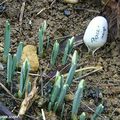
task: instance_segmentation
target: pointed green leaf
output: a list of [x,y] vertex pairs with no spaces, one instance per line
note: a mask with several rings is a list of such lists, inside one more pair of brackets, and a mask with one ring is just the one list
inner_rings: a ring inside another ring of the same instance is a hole
[[13,57],[12,70],[12,76],[13,76],[16,68],[17,60],[16,54],[14,54]]
[[72,58],[72,64],[77,64],[78,54],[76,50],[75,50],[73,55]]
[[59,76],[55,83],[52,93],[51,98],[51,104],[53,105],[56,99],[59,95],[61,88],[62,78],[63,77]]
[[26,59],[23,64],[22,68],[21,69],[20,82],[20,88],[19,93],[19,97],[22,97],[23,96],[26,89],[27,89],[26,86],[26,85],[28,81],[28,76],[30,68],[30,65],[28,59]]
[[61,90],[59,97],[56,103],[55,102],[54,111],[55,113],[56,111],[58,108],[58,107],[62,105],[64,98],[69,87],[69,85],[68,84],[64,84],[62,89]]
[[7,67],[7,83],[11,83],[12,81],[12,77],[11,79],[12,75],[12,63],[13,59],[12,61],[12,55],[10,54],[8,54]]
[[16,55],[17,59],[17,68],[19,64],[21,59],[23,48],[23,42],[20,42],[18,46]]
[[83,92],[84,86],[85,83],[84,82],[86,81],[82,80],[81,80],[78,86],[78,88],[75,94],[72,107],[72,116],[76,116],[78,112],[78,109],[80,105],[81,100],[83,96]]
[[80,120],[85,120],[86,119],[86,115],[84,111],[80,116]]
[[10,24],[8,20],[6,21],[5,32],[4,43],[4,47],[3,60],[6,61],[9,53],[10,47],[10,32],[11,32],[10,28]]
[[96,109],[96,110],[91,119],[92,120],[97,120],[97,117],[101,114],[104,109],[104,107],[101,103]]
[[59,43],[56,41],[54,44],[51,56],[51,62],[50,60],[51,65],[54,65],[56,61],[57,55],[58,57],[59,49]]
[[43,29],[40,28],[39,31],[38,35],[39,39],[39,55],[41,55],[42,57],[43,51],[43,41],[44,37],[43,33]]
[[68,57],[70,45],[70,41],[68,39],[65,49],[64,54],[62,60],[62,64],[65,65]]

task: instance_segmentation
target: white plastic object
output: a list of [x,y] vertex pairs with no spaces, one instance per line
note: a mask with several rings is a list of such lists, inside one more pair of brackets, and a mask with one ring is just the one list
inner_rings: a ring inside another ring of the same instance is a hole
[[92,19],[87,27],[87,28],[84,35],[83,40],[88,49],[88,51],[92,51],[92,53],[93,57],[96,50],[97,50],[105,44],[107,40],[108,32],[108,23],[106,19],[102,16],[98,16]]

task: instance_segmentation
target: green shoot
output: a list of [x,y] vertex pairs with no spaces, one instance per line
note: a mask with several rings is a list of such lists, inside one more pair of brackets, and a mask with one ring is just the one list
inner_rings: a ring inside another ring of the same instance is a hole
[[[5,117],[1,118],[0,119],[1,120],[7,120],[7,118],[3,118]],[[6,115],[6,117],[7,117],[7,116]]]
[[13,76],[16,68],[17,60],[16,54],[14,54],[13,57],[12,62],[13,60],[12,65],[12,76]]
[[65,65],[67,61],[68,56],[72,50],[73,49],[73,45],[74,37],[72,37],[72,38],[68,40],[65,48],[64,55],[62,59],[62,64]]
[[[83,96],[84,84],[85,81],[83,80],[81,80],[78,86],[78,88],[75,94],[72,107],[72,118],[75,118],[77,117],[78,109],[80,105],[81,100]],[[75,119],[73,119],[73,120],[74,120]]]
[[12,56],[9,52],[8,56],[7,65],[7,83],[11,83],[12,82],[12,78],[14,74],[16,67],[17,60],[16,55],[15,53],[13,57]]
[[70,44],[69,52],[70,54],[73,48],[74,38],[73,36],[70,40],[69,38]]
[[21,69],[20,82],[20,88],[18,94],[20,98],[23,97],[23,96],[25,92],[25,90],[29,90],[25,87],[27,87],[28,79],[28,74],[30,69],[30,65],[28,59],[26,59],[23,64]]
[[46,30],[47,24],[46,26],[46,21],[44,21],[42,25],[39,29],[38,35],[39,41],[39,48],[38,52],[39,50],[39,55],[41,55],[42,57],[43,53],[43,43],[44,37],[44,33]]
[[79,118],[81,118],[78,120],[85,120],[86,119],[86,115],[84,111],[80,116]]
[[47,26],[46,20],[44,20],[44,22],[42,24],[43,34],[46,30]]
[[4,41],[4,48],[3,59],[6,63],[8,55],[9,54],[10,46],[10,32],[11,32],[10,28],[10,24],[8,20],[6,22],[5,30],[5,34],[4,38],[5,36]]
[[69,51],[70,41],[68,40],[65,48],[64,55],[62,59],[62,65],[65,65],[67,60]]
[[60,73],[61,72],[57,71],[55,77],[55,83],[56,81],[60,75]]
[[72,64],[77,64],[78,54],[76,50],[75,50],[73,55],[72,58]]
[[56,41],[54,44],[51,56],[51,60],[50,61],[51,65],[53,65],[53,67],[56,61],[57,55],[58,57],[59,47],[59,43]]
[[57,75],[59,74],[56,74],[56,79],[57,78],[55,82],[51,96],[50,101],[49,108],[51,111],[51,108],[54,104],[56,100],[59,95],[62,85],[63,81],[62,83],[62,76],[59,75],[58,77]]
[[54,106],[54,112],[56,112],[59,106],[61,106],[63,102],[64,98],[69,87],[69,85],[68,84],[64,84],[62,88],[58,99]]
[[64,114],[65,108],[65,102],[62,106],[62,109],[60,117],[62,119]]
[[39,55],[41,55],[42,57],[43,51],[43,41],[44,37],[43,36],[43,32],[42,28],[40,29],[39,30]]
[[13,65],[12,55],[10,54],[8,54],[7,67],[7,83],[12,83],[12,63]]
[[50,39],[48,34],[47,39],[47,44],[46,49],[48,49],[50,44]]
[[72,64],[70,69],[66,80],[66,84],[68,84],[70,86],[72,82],[75,72],[77,65],[77,58],[78,54],[77,56],[77,51],[75,51],[72,58]]
[[18,46],[16,55],[17,59],[17,68],[19,64],[21,59],[23,48],[23,42],[20,42]]
[[104,107],[101,103],[96,109],[96,110],[91,119],[92,120],[97,120],[97,117],[101,114],[104,109]]

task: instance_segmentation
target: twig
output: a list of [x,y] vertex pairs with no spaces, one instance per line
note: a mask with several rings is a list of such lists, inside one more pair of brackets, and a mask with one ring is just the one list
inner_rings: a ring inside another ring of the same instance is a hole
[[41,109],[43,120],[46,120],[44,111],[42,110],[44,109]]
[[54,40],[58,40],[63,39],[61,42],[65,41],[63,40],[71,37],[73,36],[71,35],[65,35],[67,36],[59,37],[54,38]]
[[[43,87],[45,88],[55,77],[55,75],[51,78],[50,79]],[[65,69],[70,65],[70,63],[68,64],[62,69],[59,71],[61,72]]]
[[38,12],[36,16],[37,16],[47,9],[50,9],[48,8],[44,8],[42,9]]
[[[81,103],[87,107],[88,109],[95,113],[95,110],[94,110],[87,105],[81,101]],[[104,120],[104,117],[98,114],[98,116],[102,118]]]
[[53,0],[53,2],[49,5],[51,6],[43,8],[37,13],[36,17],[37,16],[40,14],[44,11],[51,8],[56,1],[57,0]]
[[100,14],[100,11],[89,9],[83,9],[86,11],[96,13]]
[[100,68],[98,69],[97,69],[93,71],[89,72],[84,75],[77,78],[72,81],[77,82],[78,82],[78,80],[82,79],[98,71],[102,69]]
[[[30,76],[38,77],[42,77],[40,76],[50,78],[49,76],[43,73],[42,75],[40,74],[29,73]],[[22,73],[18,71],[15,73],[20,74]]]
[[37,82],[37,78],[36,78],[33,83],[33,86],[31,92],[26,96],[25,97],[22,103],[21,104],[20,110],[19,111],[18,116],[22,118],[23,116],[33,103],[37,97],[38,89],[38,87],[36,87]]
[[25,4],[26,3],[25,0],[22,4],[21,9],[19,20],[20,24],[19,22],[21,28],[22,25],[23,15],[24,14]]
[[102,9],[104,12],[105,7],[107,6],[110,1],[111,0],[107,0],[107,1],[103,7]]
[[89,9],[78,7],[73,8],[76,10],[86,11],[96,13],[98,13],[99,15],[100,11]]
[[57,0],[53,0],[51,4],[50,5],[51,8],[53,5],[56,1]]
[[[55,74],[54,76],[50,78],[50,80],[44,85],[44,89],[50,82],[51,81],[55,78]],[[64,70],[69,66],[70,66],[71,63],[68,64],[60,70],[60,73]],[[77,65],[80,66],[84,64],[82,64]]]
[[[41,77],[41,75],[39,74],[29,73],[30,76]],[[18,71],[15,73],[20,74],[22,73]]]
[[20,100],[16,98],[15,98],[5,86],[0,82],[0,86],[11,96],[14,100]]
[[[101,66],[97,66],[95,67],[89,67],[81,68],[76,70],[75,73],[76,73],[86,70],[95,69],[99,70],[97,69],[102,69],[102,67]],[[63,75],[65,77],[69,74],[67,73]]]
[[117,109],[118,109],[118,105],[117,108],[115,108],[113,112],[111,114],[110,118],[112,118],[112,117]]

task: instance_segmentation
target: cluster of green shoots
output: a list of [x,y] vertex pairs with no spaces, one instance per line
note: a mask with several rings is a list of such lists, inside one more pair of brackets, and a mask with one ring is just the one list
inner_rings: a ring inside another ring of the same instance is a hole
[[[5,30],[4,48],[3,57],[3,61],[6,62],[7,62],[7,79],[6,83],[7,83],[9,87],[12,83],[14,73],[15,75],[15,70],[19,67],[22,54],[24,44],[22,43],[24,42],[20,42],[17,48],[17,50],[16,54],[12,55],[11,53],[10,55],[10,44],[11,38],[10,40],[11,29],[9,21],[7,19],[6,23]],[[21,69],[19,89],[18,91],[18,95],[20,98],[23,97],[26,91],[29,92],[31,89],[31,83],[29,82],[28,75],[30,68],[29,60],[27,59],[26,59],[23,64]]]
[[[44,35],[46,31],[47,26],[46,21],[44,21],[39,30],[38,37],[39,35],[39,46],[38,51],[40,56],[44,55],[43,54],[44,47],[43,46]],[[73,37],[71,38],[67,41],[67,42],[64,52],[64,54],[62,59],[62,63],[64,66],[67,62],[68,57],[71,52],[73,48],[74,37]],[[51,55],[50,63],[53,67],[55,65],[57,58],[57,57],[59,54],[59,49],[60,49],[58,41],[56,40],[53,46],[52,52]],[[48,48],[50,44],[50,40],[48,35],[47,39],[47,43],[46,48]]]
[[72,58],[71,70],[70,68],[69,73],[68,75],[65,84],[64,82],[63,75],[59,75],[61,74],[58,72],[56,74],[55,84],[53,89],[49,104],[49,112],[53,107],[53,111],[56,112],[59,106],[63,105],[62,104],[67,91],[68,90],[70,85],[71,85],[72,81],[76,68],[77,55],[77,51],[75,51]]
[[[63,116],[63,112],[65,108],[64,107],[65,103],[64,99],[66,95],[66,94],[70,87],[72,83],[76,68],[77,64],[77,57],[78,59],[77,51],[74,51],[74,53],[72,57],[72,60],[71,67],[68,74],[66,79],[64,83],[64,79],[63,75],[60,75],[60,72],[57,72],[56,74],[54,86],[52,91],[49,103],[48,108],[49,111],[53,110],[55,112],[60,108],[62,109],[61,116]],[[74,120],[85,120],[87,118],[85,112],[82,113],[79,117],[78,119],[78,110],[80,106],[80,104],[83,98],[83,93],[85,86],[85,80],[83,79],[81,80],[80,81],[78,87],[76,91],[73,99],[72,110],[71,119]],[[100,115],[103,110],[103,108],[104,108],[102,104],[100,104],[97,108],[95,112],[91,118],[91,120],[96,120],[96,118]]]
[[[57,72],[56,74],[54,86],[52,91],[48,107],[48,110],[51,111],[51,110],[55,112],[60,108],[62,108],[61,116],[63,116],[64,109],[65,104],[64,100],[65,96],[71,85],[73,81],[73,79],[77,66],[78,54],[76,50],[75,50],[73,54],[71,62],[71,66],[69,72],[68,72],[66,80],[64,80],[64,76],[59,73],[61,72]],[[9,21],[6,21],[5,33],[4,48],[3,59],[6,63],[7,61],[7,82],[9,85],[12,84],[13,74],[14,76],[15,71],[19,66],[22,54],[23,46],[23,42],[20,42],[18,47],[17,50],[16,54],[12,55],[8,52],[10,52],[10,29],[10,25]],[[20,84],[18,92],[18,95],[21,99],[25,94],[26,92],[29,93],[31,89],[31,83],[29,79],[30,64],[28,59],[26,59],[23,63],[21,68],[20,79]],[[86,119],[86,115],[84,111],[78,118],[78,110],[80,106],[81,100],[83,99],[83,95],[85,84],[85,80],[81,79],[79,84],[74,96],[72,108],[71,118],[74,120],[84,120]],[[39,42],[39,46],[38,51],[40,56],[43,56],[43,48],[44,37],[46,30],[47,26],[46,21],[44,21],[39,30],[38,34]],[[69,54],[71,54],[73,47],[74,37],[73,37],[69,39],[68,39],[64,52],[62,59],[62,65],[65,65],[67,62]],[[59,45],[58,41],[55,41],[51,55],[51,57],[50,61],[51,65],[55,65],[57,57],[59,53]],[[100,104],[96,109],[95,113],[94,114],[91,119],[92,120],[96,120],[96,118],[100,115],[104,108],[102,104]],[[50,42],[49,37],[48,35],[47,42],[47,47],[48,49]]]

